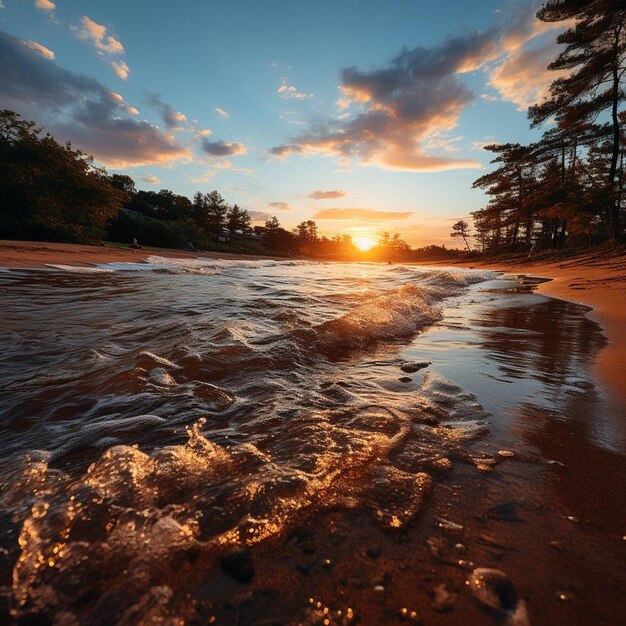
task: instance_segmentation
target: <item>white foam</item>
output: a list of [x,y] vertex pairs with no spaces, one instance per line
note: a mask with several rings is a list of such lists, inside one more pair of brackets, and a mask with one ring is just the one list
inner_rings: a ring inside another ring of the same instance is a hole
[[46,267],[72,272],[79,273],[111,273],[114,271],[108,268],[102,267],[96,267],[76,266],[60,264],[46,264]]

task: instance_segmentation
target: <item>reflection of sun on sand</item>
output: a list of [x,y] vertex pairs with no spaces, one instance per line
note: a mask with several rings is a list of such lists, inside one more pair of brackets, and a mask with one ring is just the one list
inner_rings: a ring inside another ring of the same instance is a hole
[[369,237],[353,237],[353,241],[355,245],[359,250],[364,251],[370,250],[372,248],[376,245],[376,241]]

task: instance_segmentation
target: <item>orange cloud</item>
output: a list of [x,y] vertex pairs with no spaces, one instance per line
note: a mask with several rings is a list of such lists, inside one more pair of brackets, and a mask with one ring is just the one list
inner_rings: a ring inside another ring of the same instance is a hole
[[57,7],[54,3],[49,0],[36,0],[35,4],[36,8],[37,8],[44,11],[52,11]]
[[315,200],[336,199],[346,196],[346,191],[333,190],[328,191],[315,191],[309,194],[307,197]]
[[268,202],[268,206],[282,211],[286,211],[290,210],[290,206],[287,203],[283,202]]
[[549,87],[553,81],[568,74],[566,71],[557,72],[548,70],[547,66],[556,56],[558,52],[556,44],[551,41],[540,48],[521,50],[507,58],[490,72],[490,85],[497,89],[502,99],[512,102],[518,106],[519,110],[524,110],[546,98],[549,94]]
[[319,220],[353,220],[379,222],[402,220],[406,219],[412,215],[412,212],[396,212],[384,211],[362,208],[331,208],[318,211],[312,218]]
[[23,44],[28,48],[36,52],[46,59],[53,60],[55,59],[55,53],[51,50],[40,44],[36,42],[28,40],[24,40]]
[[98,24],[87,16],[83,16],[80,21],[82,26],[71,26],[70,28],[78,38],[95,46],[100,52],[112,55],[124,54],[125,50],[120,41],[111,35],[107,34],[107,28],[103,25]]
[[454,140],[442,140],[443,134],[455,128],[461,113],[476,97],[462,79],[463,74],[480,69],[521,49],[526,43],[554,26],[539,23],[534,14],[539,2],[534,0],[523,4],[507,22],[482,31],[471,32],[466,35],[448,39],[438,46],[405,48],[383,66],[368,70],[351,67],[342,70],[339,88],[342,95],[336,103],[342,115],[332,116],[325,122],[315,123],[306,131],[284,143],[270,149],[269,154],[281,160],[293,155],[328,155],[336,157],[342,165],[354,160],[366,165],[419,172],[482,167],[475,159],[452,157],[444,153],[454,152]]
[[129,67],[126,62],[122,61],[119,62],[111,61],[111,66],[113,67],[114,71],[122,80],[126,80],[128,78],[130,71]]

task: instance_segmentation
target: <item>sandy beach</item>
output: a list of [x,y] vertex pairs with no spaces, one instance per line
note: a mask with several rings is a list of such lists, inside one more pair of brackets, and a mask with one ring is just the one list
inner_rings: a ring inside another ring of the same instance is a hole
[[200,256],[207,258],[241,259],[250,258],[274,258],[270,257],[254,256],[219,252],[198,252],[151,247],[145,247],[139,250],[132,249],[128,247],[110,245],[89,245],[61,243],[14,241],[0,240],[0,267],[11,268],[34,268],[52,264],[86,266],[104,263],[119,262],[141,262],[151,255],[157,255],[169,258],[196,258]]

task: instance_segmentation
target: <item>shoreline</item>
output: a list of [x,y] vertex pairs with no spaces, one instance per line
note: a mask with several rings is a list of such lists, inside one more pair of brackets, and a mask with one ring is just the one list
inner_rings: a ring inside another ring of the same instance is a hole
[[[626,302],[626,256],[614,256],[593,252],[562,260],[506,259],[502,261],[473,259],[463,261],[453,260],[410,264],[438,267],[442,266],[491,269],[509,274],[530,275],[550,279],[537,286],[538,293],[591,307],[588,316],[602,326],[609,344],[596,356],[593,373],[604,384],[610,400],[622,410],[626,410],[626,368],[621,367],[622,354],[626,354],[626,311],[620,303]],[[153,247],[137,250],[125,247],[59,243],[0,240],[0,267],[10,269],[35,269],[54,264],[85,266],[116,262],[142,262],[152,255],[174,258],[198,258],[243,260],[262,259],[284,260],[288,258],[221,252],[197,252]]]
[[593,373],[597,379],[603,383],[609,399],[619,409],[626,410],[626,369],[621,365],[626,349],[626,310],[623,305],[626,300],[626,256],[605,256],[589,253],[564,260],[538,260],[510,261],[479,260],[454,262],[452,266],[490,269],[516,275],[524,275],[548,279],[537,286],[536,291],[544,295],[589,307],[587,316],[602,327],[608,342],[606,346],[600,350],[595,359]]
[[198,252],[168,248],[148,247],[136,250],[127,246],[75,244],[67,243],[0,240],[0,267],[8,269],[31,269],[42,268],[52,264],[73,265],[82,267],[104,263],[123,262],[144,262],[148,256],[155,255],[170,258],[197,258],[242,260],[247,259],[283,259],[287,257],[280,257],[223,252]]

